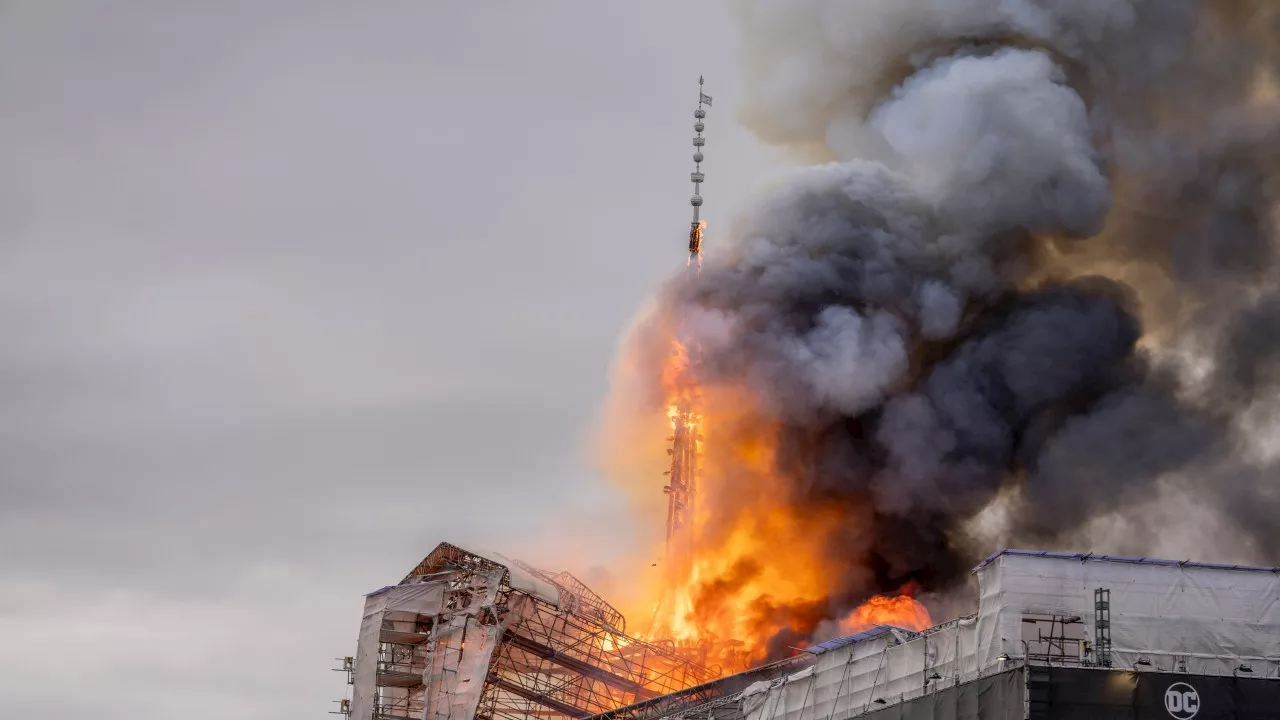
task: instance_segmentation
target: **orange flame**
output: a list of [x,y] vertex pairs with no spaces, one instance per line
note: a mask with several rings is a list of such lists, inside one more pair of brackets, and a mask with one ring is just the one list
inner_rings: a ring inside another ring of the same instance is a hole
[[846,635],[865,631],[879,625],[886,625],[915,631],[924,630],[933,624],[930,615],[925,607],[909,595],[886,596],[882,595],[873,597],[862,605],[856,608],[838,622],[838,635]]
[[[827,603],[838,574],[846,571],[848,558],[827,558],[831,535],[857,525],[864,510],[842,506],[807,508],[802,518],[786,499],[794,490],[792,481],[777,471],[777,421],[758,408],[753,398],[737,388],[697,384],[689,347],[674,337],[671,324],[662,324],[662,334],[671,347],[660,372],[663,424],[669,431],[683,412],[686,424],[696,425],[700,434],[697,513],[692,517],[695,540],[687,573],[672,583],[671,572],[656,572],[641,598],[632,598],[632,613],[638,604],[647,605],[654,622],[646,639],[672,642],[699,661],[723,672],[734,672],[762,662],[780,651],[769,644],[782,633],[792,630],[799,645],[823,623],[823,634],[831,637],[858,632],[880,623],[918,631],[932,625],[928,612],[910,593],[873,597],[841,618],[828,617]],[[656,455],[663,441],[631,438],[623,446],[644,442]],[[638,478],[654,494],[660,485],[658,477]],[[648,515],[643,522],[659,525],[659,518]]]

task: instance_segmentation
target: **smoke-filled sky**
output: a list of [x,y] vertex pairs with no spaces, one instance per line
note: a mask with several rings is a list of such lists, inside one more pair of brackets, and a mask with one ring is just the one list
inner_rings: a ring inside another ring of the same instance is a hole
[[629,542],[621,503],[588,467],[582,441],[603,395],[618,335],[659,279],[681,262],[688,219],[689,138],[699,72],[718,103],[708,122],[706,216],[717,229],[756,173],[762,153],[727,111],[737,77],[728,12],[718,3],[469,2],[223,2],[20,0],[0,4],[0,324],[5,402],[0,441],[0,695],[6,716],[38,720],[80,716],[132,720],[320,717],[345,690],[331,659],[353,651],[362,593],[395,581],[442,538],[577,567],[601,561]]
[[[678,337],[693,359],[679,383],[699,387],[707,437],[701,499],[711,517],[700,541],[715,555],[742,553],[740,567],[702,580],[708,603],[755,588],[757,627],[774,635],[776,652],[809,638],[873,595],[911,586],[945,594],[962,584],[979,548],[992,542],[1143,554],[1192,553],[1271,564],[1280,562],[1280,472],[1274,440],[1280,389],[1280,236],[1277,232],[1280,6],[1261,0],[1087,0],[739,0],[747,70],[742,115],[756,134],[815,162],[778,183],[736,222],[730,251],[708,258],[696,280],[679,279],[663,287],[653,316],[628,343],[637,368],[653,368]],[[789,560],[768,560],[768,548],[790,545],[785,533],[742,532],[775,515],[819,538],[823,585],[801,601],[775,596],[756,582]],[[625,375],[617,407],[648,401],[659,418],[672,392],[669,372]]]
[[[846,511],[821,539],[827,556],[847,563],[798,633],[874,593],[919,580],[931,591],[953,587],[989,526],[1008,538],[1277,560],[1278,465],[1253,440],[1274,428],[1280,359],[1276,227],[1277,9],[1266,0],[830,0],[738,2],[749,54],[739,70],[731,15],[715,3],[377,2],[0,2],[0,244],[4,470],[0,493],[0,695],[7,713],[26,718],[315,718],[344,690],[328,659],[352,650],[362,593],[397,579],[439,540],[502,550],[544,565],[588,569],[630,548],[645,534],[585,458],[618,338],[646,297],[679,265],[688,220],[690,115],[700,72],[717,102],[707,127],[708,264],[700,282],[668,290],[657,305],[692,323],[701,382],[735,389],[777,450],[768,476],[795,482],[780,497],[799,511]],[[758,136],[832,165],[799,171],[735,223],[735,250],[711,258],[765,159],[756,141],[732,122],[731,102]],[[583,578],[611,594],[602,571]]]

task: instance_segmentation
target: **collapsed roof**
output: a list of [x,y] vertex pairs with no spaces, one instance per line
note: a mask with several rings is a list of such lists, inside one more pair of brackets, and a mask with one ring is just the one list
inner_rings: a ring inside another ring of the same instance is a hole
[[627,636],[623,615],[569,573],[550,573],[498,554],[473,552],[445,543],[438,546],[399,583],[367,595],[352,675],[351,717],[362,719],[555,718],[582,717],[663,695],[710,680],[710,672],[658,646]]

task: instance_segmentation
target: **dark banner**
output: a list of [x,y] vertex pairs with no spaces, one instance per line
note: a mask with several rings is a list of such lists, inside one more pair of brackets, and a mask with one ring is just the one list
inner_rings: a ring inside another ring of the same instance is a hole
[[1241,677],[1221,677],[1167,674],[1162,673],[1029,667],[1030,720],[1280,720],[1280,681]]

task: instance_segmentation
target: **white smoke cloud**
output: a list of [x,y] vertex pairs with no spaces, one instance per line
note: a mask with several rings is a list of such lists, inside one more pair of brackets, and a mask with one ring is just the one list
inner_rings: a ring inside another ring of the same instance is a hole
[[901,321],[887,312],[877,312],[865,317],[847,307],[833,306],[820,312],[814,328],[785,346],[784,359],[805,381],[813,395],[814,405],[854,415],[882,401],[884,389],[901,379],[906,373],[908,360]]
[[948,209],[959,225],[973,227],[994,222],[1041,232],[1063,231],[1087,237],[1099,231],[1110,201],[1109,188],[1095,158],[1084,101],[1064,83],[1065,75],[1049,56],[1039,51],[1003,50],[989,57],[963,57],[940,61],[912,76],[872,113],[869,123],[884,136],[902,161],[923,196]]
[[[1137,0],[738,0],[734,2],[746,41],[747,95],[740,109],[745,120],[766,142],[796,145],[822,142],[835,158],[851,159],[850,151],[865,147],[850,136],[850,129],[860,127],[868,113],[899,80],[962,43],[1018,37],[1047,46],[1063,56],[1094,63],[1102,59],[1090,52],[1130,34],[1137,20]],[[1166,0],[1164,9],[1146,11],[1165,17],[1184,14],[1191,0]]]

